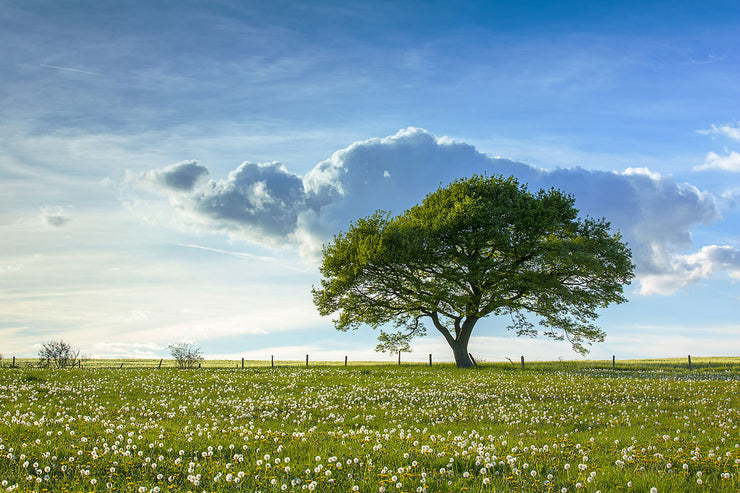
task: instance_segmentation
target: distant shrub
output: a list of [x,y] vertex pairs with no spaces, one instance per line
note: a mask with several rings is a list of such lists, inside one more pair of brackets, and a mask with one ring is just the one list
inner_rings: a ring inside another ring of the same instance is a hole
[[177,361],[178,368],[183,369],[188,369],[195,368],[196,364],[197,364],[204,359],[200,353],[202,349],[191,343],[181,342],[180,343],[168,345],[168,348],[172,357]]
[[46,368],[71,368],[81,365],[83,359],[80,354],[80,350],[72,347],[69,343],[67,343],[62,340],[52,341],[43,345],[42,349],[38,353],[40,366]]

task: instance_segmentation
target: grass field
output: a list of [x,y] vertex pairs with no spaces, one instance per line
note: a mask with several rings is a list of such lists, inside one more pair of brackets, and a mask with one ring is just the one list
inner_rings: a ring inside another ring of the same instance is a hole
[[0,485],[2,491],[127,491],[144,492],[183,491],[490,492],[515,491],[540,492],[645,492],[740,491],[740,379],[737,359],[712,359],[711,371],[697,359],[691,372],[684,361],[619,362],[613,371],[610,362],[527,362],[525,371],[513,364],[488,364],[477,370],[460,371],[448,365],[318,365],[305,368],[305,361],[245,368],[232,361],[223,369],[177,370],[170,368],[134,368],[130,359],[117,367],[52,370],[7,367],[0,370]]

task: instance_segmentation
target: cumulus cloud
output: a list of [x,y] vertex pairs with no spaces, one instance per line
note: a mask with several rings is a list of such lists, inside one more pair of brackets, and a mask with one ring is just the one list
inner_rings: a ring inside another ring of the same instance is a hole
[[662,269],[649,272],[643,272],[640,279],[643,292],[649,294],[670,294],[681,288],[698,281],[709,278],[721,271],[727,272],[730,277],[740,280],[740,251],[732,246],[723,246],[712,245],[703,247],[695,253],[683,255],[661,255],[663,259]]
[[238,230],[242,229],[261,238],[289,238],[295,231],[299,214],[305,207],[306,198],[302,180],[297,176],[291,173],[279,162],[261,164],[244,162],[235,170],[230,173],[227,179],[209,183],[191,200],[190,207],[193,212],[218,224],[221,228]]
[[195,160],[189,160],[177,163],[160,170],[151,170],[141,175],[140,179],[143,183],[147,183],[155,187],[160,186],[172,191],[178,191],[187,192],[192,190],[200,180],[209,175],[209,169]]
[[637,269],[640,292],[666,294],[692,282],[724,272],[736,276],[738,252],[734,247],[710,245],[696,250],[690,233],[695,226],[711,224],[721,218],[714,197],[688,184],[682,184],[644,168],[629,168],[620,173],[574,168],[545,171],[520,162],[487,156],[468,144],[434,136],[423,129],[409,128],[388,137],[357,142],[319,163],[303,177],[292,173],[281,163],[243,163],[221,180],[206,180],[210,170],[196,161],[185,161],[160,170],[153,170],[139,176],[142,181],[164,193],[181,213],[197,219],[207,226],[252,241],[266,243],[291,243],[298,246],[305,257],[316,259],[324,243],[355,219],[381,209],[397,214],[417,203],[427,194],[457,178],[483,173],[513,175],[532,189],[555,187],[573,194],[582,215],[607,218],[615,229],[619,229],[632,248]]
[[720,155],[714,152],[709,152],[706,157],[704,164],[696,167],[695,170],[718,169],[727,171],[740,172],[740,153],[731,150],[727,155]]

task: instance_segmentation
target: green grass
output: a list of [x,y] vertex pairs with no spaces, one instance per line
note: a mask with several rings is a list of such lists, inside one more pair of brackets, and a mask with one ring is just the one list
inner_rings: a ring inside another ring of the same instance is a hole
[[157,359],[146,368],[134,368],[131,360],[118,361],[118,367],[53,370],[22,368],[0,370],[0,490],[31,491],[312,491],[414,492],[418,491],[533,492],[648,492],[739,491],[740,445],[740,380],[733,360],[714,363],[711,370],[687,371],[680,361],[610,367],[612,362],[527,362],[524,371],[512,364],[488,364],[477,370],[460,371],[448,365],[353,364],[344,369],[343,362],[305,368],[305,361],[269,368],[269,361],[241,370],[234,361],[221,369],[203,367],[199,370],[156,369]]

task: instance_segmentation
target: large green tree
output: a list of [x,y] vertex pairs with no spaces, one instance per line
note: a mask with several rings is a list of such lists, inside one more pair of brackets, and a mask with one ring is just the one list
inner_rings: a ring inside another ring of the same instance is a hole
[[[346,232],[339,233],[323,249],[321,288],[313,287],[314,302],[322,316],[334,314],[337,330],[355,329],[364,324],[381,329],[379,350],[395,350],[407,346],[411,338],[425,334],[425,322],[430,322],[444,337],[452,349],[458,367],[472,367],[468,349],[469,340],[477,322],[490,314],[511,317],[510,326],[519,335],[535,336],[540,332],[529,319],[538,318],[543,334],[558,340],[568,339],[574,350],[584,355],[592,341],[603,341],[605,333],[594,324],[598,310],[611,304],[626,302],[622,288],[634,277],[631,253],[618,232],[612,233],[605,219],[579,218],[573,197],[555,189],[531,192],[513,178],[474,176],[468,179],[461,179],[428,195],[421,203],[395,217],[381,211],[355,221]],[[390,324],[401,330],[389,334],[381,328]]]

